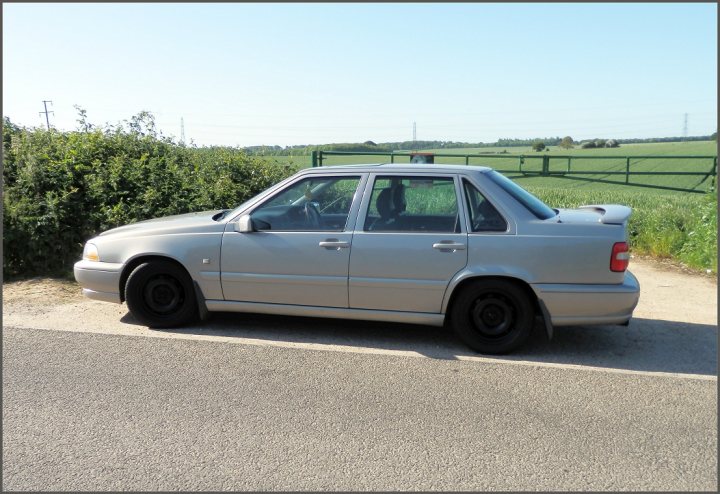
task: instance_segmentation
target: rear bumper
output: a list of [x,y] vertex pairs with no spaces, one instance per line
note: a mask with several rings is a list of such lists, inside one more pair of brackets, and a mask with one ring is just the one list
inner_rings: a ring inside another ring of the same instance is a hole
[[121,303],[121,299],[119,291],[120,278],[123,266],[122,264],[87,261],[78,261],[74,266],[74,274],[76,281],[80,284],[83,289],[83,295],[91,299],[117,303]]
[[553,284],[536,284],[532,286],[537,296],[545,305],[549,313],[553,326],[583,325],[622,324],[629,321],[639,300],[640,290],[639,282],[631,272],[626,271],[623,283],[616,285]]

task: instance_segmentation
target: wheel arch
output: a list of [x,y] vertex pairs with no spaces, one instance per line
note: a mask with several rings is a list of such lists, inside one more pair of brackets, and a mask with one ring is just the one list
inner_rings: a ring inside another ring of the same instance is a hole
[[524,291],[533,305],[534,311],[534,316],[541,316],[543,320],[548,338],[552,338],[553,330],[549,314],[541,299],[537,295],[528,282],[518,277],[492,274],[494,275],[473,275],[464,278],[451,287],[451,291],[447,297],[447,302],[444,307],[444,311],[447,320],[450,316],[453,305],[458,295],[468,286],[477,281],[488,281],[499,280],[512,283]]
[[172,263],[183,270],[187,274],[191,281],[195,284],[195,281],[190,273],[184,265],[176,259],[165,255],[155,254],[150,254],[146,255],[140,255],[128,261],[122,270],[119,283],[120,301],[125,303],[125,289],[127,281],[131,273],[140,265],[146,262],[155,261],[163,261]]

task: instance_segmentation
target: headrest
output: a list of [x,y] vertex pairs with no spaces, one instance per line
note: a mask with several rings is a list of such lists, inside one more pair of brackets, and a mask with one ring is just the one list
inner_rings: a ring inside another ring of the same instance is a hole
[[393,189],[393,214],[397,215],[406,210],[405,191],[405,186],[401,184],[397,184]]
[[392,189],[387,188],[382,190],[378,196],[376,201],[376,205],[378,213],[380,214],[381,218],[390,218],[393,212]]

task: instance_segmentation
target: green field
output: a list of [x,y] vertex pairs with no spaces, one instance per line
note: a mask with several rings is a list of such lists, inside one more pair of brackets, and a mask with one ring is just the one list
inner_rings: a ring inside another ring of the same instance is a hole
[[[456,157],[436,157],[436,163],[465,164],[464,154],[470,155],[469,164],[489,166],[503,172],[524,186],[571,189],[647,191],[657,193],[673,193],[673,191],[653,187],[670,187],[704,192],[710,189],[712,178],[705,176],[671,176],[630,175],[629,180],[630,185],[625,184],[626,157],[651,155],[655,158],[639,158],[630,160],[630,172],[686,171],[706,174],[712,170],[713,159],[687,159],[661,158],[665,156],[717,156],[717,141],[695,141],[690,142],[624,144],[617,148],[584,149],[576,148],[568,150],[553,146],[539,153],[532,151],[530,147],[503,147],[421,150],[427,152],[463,155]],[[570,165],[571,171],[623,172],[620,176],[603,173],[588,175],[567,175],[560,177],[525,176],[520,173],[519,158],[507,156],[525,155],[523,171],[538,172],[542,170],[542,155],[550,155],[549,170],[557,174],[567,170],[568,160],[564,158],[553,158],[553,156],[571,156]],[[323,166],[380,162],[389,162],[389,156],[347,155],[343,156],[326,156]],[[271,158],[282,163],[291,163],[302,168],[310,166],[310,156],[280,156]],[[401,163],[409,162],[409,158],[397,156],[394,162]],[[592,159],[597,156],[618,158]],[[476,154],[492,155],[488,156],[471,156]]]

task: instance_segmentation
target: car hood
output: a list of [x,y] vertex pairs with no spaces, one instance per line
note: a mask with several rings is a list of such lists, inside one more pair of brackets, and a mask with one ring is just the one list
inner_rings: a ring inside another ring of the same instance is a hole
[[184,214],[151,219],[142,221],[105,231],[99,235],[100,237],[109,236],[141,236],[157,234],[171,234],[197,232],[206,232],[224,230],[224,223],[213,220],[213,217],[224,210],[211,210]]

